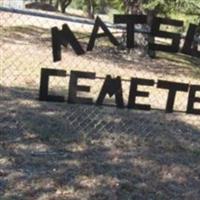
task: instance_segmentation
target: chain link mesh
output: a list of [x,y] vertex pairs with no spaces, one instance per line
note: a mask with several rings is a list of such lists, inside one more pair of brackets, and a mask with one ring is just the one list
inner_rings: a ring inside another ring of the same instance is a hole
[[[197,62],[194,60],[182,60],[183,55],[178,54],[177,57],[169,54],[167,60],[165,54],[159,54],[159,58],[154,60],[138,55],[136,51],[129,53],[115,48],[104,38],[99,38],[96,43],[93,52],[88,52],[82,56],[76,56],[72,49],[62,49],[62,61],[55,63],[52,60],[51,35],[50,29],[55,26],[61,28],[63,23],[67,23],[74,32],[83,46],[86,47],[91,32],[93,27],[91,25],[71,22],[13,13],[0,11],[0,30],[1,84],[1,117],[0,126],[2,134],[2,142],[4,138],[16,141],[20,134],[24,134],[24,139],[27,137],[33,137],[32,134],[40,135],[41,142],[46,140],[55,145],[57,141],[60,145],[76,141],[84,138],[87,144],[91,145],[98,144],[108,148],[114,146],[125,150],[140,146],[139,143],[158,147],[168,146],[168,150],[175,148],[179,145],[183,148],[187,148],[192,150],[200,148],[200,123],[199,116],[189,115],[180,112],[176,112],[172,114],[167,114],[162,111],[156,110],[149,112],[138,111],[134,110],[120,109],[113,107],[101,107],[85,105],[77,105],[65,103],[56,103],[42,102],[38,101],[41,68],[65,69],[69,75],[71,70],[95,72],[97,77],[103,78],[108,74],[115,76],[120,76],[124,79],[128,80],[132,77],[148,78],[156,80],[160,79],[188,83],[199,84],[200,80],[197,68],[191,67],[190,62]],[[138,99],[138,102],[145,103],[151,102],[152,108],[164,109],[166,105],[167,93],[165,90],[160,90],[154,87],[142,87],[143,90],[150,91],[150,97],[146,99]],[[68,91],[69,77],[65,78],[60,78],[51,77],[49,92],[64,95],[67,100]],[[104,79],[98,79],[92,80],[82,80],[80,83],[92,86],[89,96],[95,100],[102,86]],[[181,93],[177,95],[175,107],[176,110],[185,111],[186,109],[188,94]],[[130,82],[128,81],[123,81],[124,100],[128,100]],[[111,99],[107,99],[107,103],[112,104],[115,102]],[[23,147],[20,146],[16,151],[22,151]],[[63,139],[63,135],[69,136]]]

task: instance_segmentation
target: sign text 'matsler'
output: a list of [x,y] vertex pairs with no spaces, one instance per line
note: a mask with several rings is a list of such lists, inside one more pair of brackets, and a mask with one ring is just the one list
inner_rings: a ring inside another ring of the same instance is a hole
[[[87,85],[78,85],[78,79],[95,79],[97,75],[93,72],[71,71],[70,76],[68,97],[67,101],[70,103],[89,104],[104,105],[105,96],[109,95],[110,97],[115,96],[116,107],[150,111],[152,106],[149,104],[140,104],[136,102],[137,97],[142,97],[146,98],[149,97],[149,92],[138,90],[138,86],[144,86],[155,87],[159,89],[163,89],[167,91],[168,95],[165,108],[162,108],[168,113],[172,113],[174,110],[175,99],[178,92],[187,92],[188,96],[186,113],[200,115],[200,109],[195,105],[200,104],[200,98],[197,93],[200,93],[200,85],[181,83],[162,80],[157,81],[150,79],[134,78],[133,76],[130,80],[129,96],[127,105],[124,104],[122,85],[122,80],[120,76],[114,78],[109,75],[106,76],[102,87],[96,100],[78,95],[79,92],[90,92],[91,87]],[[165,19],[155,17],[153,21],[150,34],[154,37],[166,38],[172,40],[171,45],[166,45],[153,43],[149,43],[149,49],[154,51],[157,50],[168,52],[179,52],[181,35],[178,33],[173,33],[164,31],[160,31],[161,24],[179,27],[183,26],[183,22],[177,20]],[[69,43],[77,55],[81,55],[85,53],[85,51],[67,24],[66,23],[60,31],[57,27],[52,28],[52,42],[53,58],[54,62],[61,60],[61,47],[62,45],[66,47]],[[39,100],[44,101],[64,102],[65,100],[64,96],[57,96],[48,94],[49,82],[49,76],[67,77],[66,70],[48,69],[43,68],[41,72],[40,89]],[[147,20],[147,16],[143,15],[114,15],[114,23],[126,24],[127,36],[127,41],[126,45],[128,49],[134,48],[134,36],[135,30],[134,26],[137,24],[145,24]],[[95,41],[98,38],[107,36],[113,45],[118,46],[119,42],[118,41],[99,17],[97,17],[94,26],[88,45],[87,51],[91,51],[94,47]],[[197,48],[193,48],[194,37],[196,33],[197,26],[193,24],[190,24],[181,52],[191,56],[200,57],[200,53]],[[103,29],[103,33],[98,33],[99,28]]]
[[[180,47],[181,34],[177,33],[160,30],[161,25],[166,25],[173,26],[179,28],[183,27],[183,21],[170,19],[166,18],[154,17],[152,23],[150,31],[150,36],[156,38],[160,38],[171,39],[171,45],[159,44],[153,42],[149,42],[148,46],[149,50],[156,51],[161,51],[175,53],[180,52],[191,56],[200,57],[200,51],[194,47],[194,40],[197,29],[197,25],[193,24],[190,24],[188,29],[182,49]],[[56,27],[52,28],[51,33],[52,31],[52,38],[53,58],[54,62],[61,60],[61,45],[67,47],[68,44],[70,44],[77,55],[82,55],[86,53],[86,52],[81,45],[68,25],[64,24],[61,31]],[[147,15],[114,15],[114,24],[126,24],[126,49],[132,49],[135,47],[134,44],[135,24],[147,24]],[[101,19],[100,17],[97,17],[91,34],[87,48],[87,51],[92,51],[94,47],[96,39],[102,37],[108,37],[109,41],[115,46],[120,46],[120,44],[116,37],[113,35],[106,25]],[[104,33],[98,33],[100,27]]]

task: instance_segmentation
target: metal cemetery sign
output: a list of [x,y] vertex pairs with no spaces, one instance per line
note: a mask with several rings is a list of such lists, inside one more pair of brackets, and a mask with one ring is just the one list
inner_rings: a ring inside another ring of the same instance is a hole
[[[152,24],[150,33],[149,34],[153,37],[157,37],[162,38],[171,39],[172,41],[171,45],[166,45],[153,43],[149,43],[149,49],[156,51],[156,50],[175,53],[179,51],[180,42],[181,38],[181,34],[163,31],[160,31],[160,25],[167,25],[174,26],[179,28],[183,26],[183,21],[168,19],[159,18],[155,17]],[[84,50],[67,24],[65,24],[60,32],[57,27],[52,28],[52,40],[53,54],[53,58],[55,62],[61,60],[61,45],[68,46],[68,42],[72,47],[77,55],[81,55],[85,53],[85,50]],[[126,48],[130,49],[134,48],[134,42],[135,24],[145,24],[147,21],[147,15],[114,15],[114,24],[126,24],[126,32],[127,37]],[[94,26],[90,39],[88,44],[87,51],[91,51],[93,49],[96,39],[103,36],[103,37],[107,36],[112,44],[119,47],[120,43],[118,41],[109,30],[103,21],[97,16]],[[187,33],[183,47],[181,50],[182,53],[193,56],[200,57],[200,51],[193,47],[194,37],[198,26],[194,24],[190,24]],[[100,34],[99,35],[98,31],[100,27],[105,32]]]
[[[156,87],[158,89],[163,89],[168,91],[168,96],[165,109],[166,112],[171,113],[174,111],[174,105],[177,92],[183,92],[188,93],[187,107],[186,112],[188,114],[195,114],[200,115],[200,109],[195,108],[196,103],[200,103],[200,97],[197,95],[200,91],[200,85],[188,84],[163,80],[157,80],[137,78],[132,77],[130,80],[130,86],[129,91],[128,102],[125,106],[123,94],[122,79],[120,76],[114,78],[109,75],[106,76],[102,87],[96,100],[89,98],[78,96],[78,92],[90,92],[90,86],[82,85],[77,84],[79,79],[91,79],[95,80],[96,76],[96,72],[71,71],[70,75],[68,99],[66,100],[70,103],[89,104],[104,105],[104,102],[106,95],[115,96],[115,102],[117,107],[122,108],[145,110],[151,110],[151,104],[140,104],[136,103],[136,97],[142,97],[147,98],[150,92],[138,90],[138,86]],[[180,49],[181,34],[172,32],[161,31],[160,29],[161,25],[168,25],[178,27],[183,27],[183,21],[155,17],[153,20],[150,33],[149,33],[151,37],[155,37],[171,39],[171,45],[158,44],[149,42],[148,46],[149,50],[156,51],[172,52],[173,53],[181,52],[181,53],[196,57],[200,57],[200,51],[193,45],[197,27],[195,24],[190,24],[182,47]],[[91,51],[94,47],[96,38],[108,36],[110,42],[115,46],[119,46],[120,44],[102,20],[97,16],[88,44],[87,49],[85,51],[67,24],[64,24],[61,31],[56,27],[52,28],[52,41],[53,61],[56,62],[61,60],[61,47],[62,45],[66,47],[69,43],[77,55],[82,55],[86,53],[86,51]],[[134,42],[135,24],[147,24],[147,15],[114,15],[114,24],[126,24],[126,48],[130,49],[134,48]],[[48,93],[49,77],[51,76],[66,77],[67,73],[65,70],[49,69],[42,69],[41,73],[40,92],[39,100],[44,101],[55,101],[61,102],[65,101],[64,97],[49,95]],[[104,33],[98,33],[100,27]]]

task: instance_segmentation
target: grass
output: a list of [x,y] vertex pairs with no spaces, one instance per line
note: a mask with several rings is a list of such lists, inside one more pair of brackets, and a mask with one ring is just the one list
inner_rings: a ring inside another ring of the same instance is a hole
[[191,56],[179,53],[178,54],[166,53],[162,53],[160,52],[158,56],[160,58],[168,61],[178,66],[185,68],[190,68],[193,72],[193,76],[198,79],[199,79],[200,75],[200,59],[196,57],[196,58]]

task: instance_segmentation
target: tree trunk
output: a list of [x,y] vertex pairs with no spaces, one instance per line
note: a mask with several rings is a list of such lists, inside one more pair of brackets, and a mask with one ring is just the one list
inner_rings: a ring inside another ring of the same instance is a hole
[[64,13],[65,13],[65,7],[66,9],[65,4],[65,0],[60,0],[61,4],[60,2],[61,8],[61,12]]
[[59,4],[60,0],[56,0],[55,7],[58,11],[59,8]]
[[140,3],[140,1],[138,0],[124,0],[125,12],[125,14],[141,14]]
[[71,4],[72,0],[56,0],[55,7],[58,11],[59,10],[59,6],[60,6],[61,12],[64,13],[65,13],[66,8]]
[[94,4],[93,0],[86,0],[87,2],[87,10],[88,16],[90,19],[94,19]]
[[102,14],[106,14],[106,8],[107,4],[106,4],[105,0],[101,0],[100,3],[100,13]]
[[[149,43],[155,43],[155,38],[149,34],[147,40],[148,41],[147,48],[148,50],[147,51],[148,55],[152,58],[155,58],[156,56],[156,52],[152,50],[149,49]],[[148,10],[147,13],[147,23],[149,27],[152,27],[153,20],[156,15],[156,11],[154,10]]]

